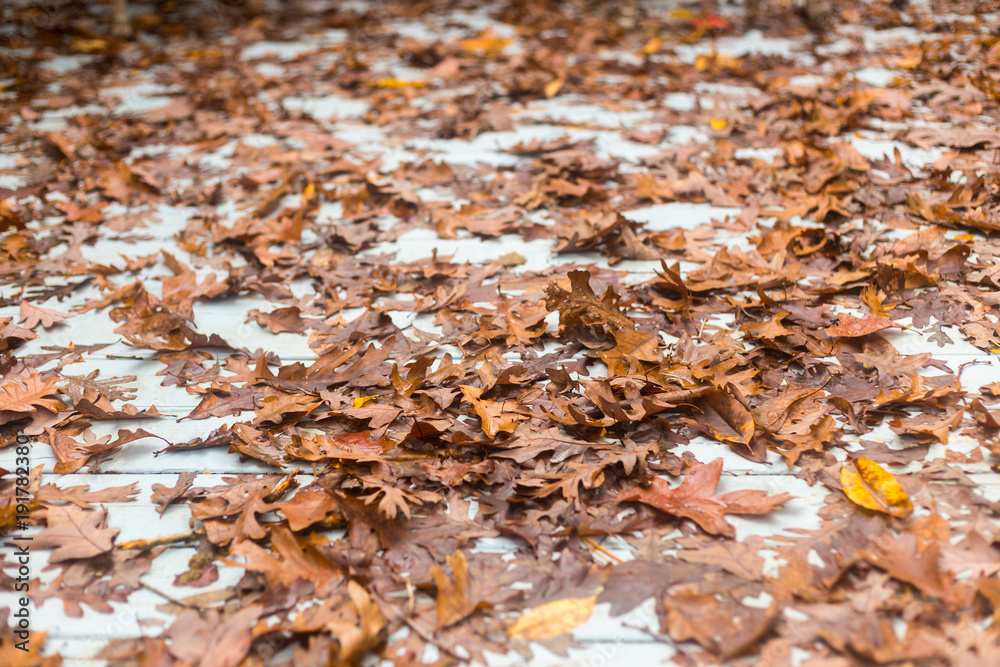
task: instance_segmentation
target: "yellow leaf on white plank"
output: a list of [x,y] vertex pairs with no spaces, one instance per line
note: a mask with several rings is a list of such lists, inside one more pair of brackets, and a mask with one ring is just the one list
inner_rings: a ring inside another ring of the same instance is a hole
[[594,595],[584,598],[570,598],[551,602],[529,610],[520,616],[508,630],[508,636],[513,639],[539,641],[554,638],[572,630],[584,623],[591,615],[596,605],[596,600],[601,591],[600,588]]

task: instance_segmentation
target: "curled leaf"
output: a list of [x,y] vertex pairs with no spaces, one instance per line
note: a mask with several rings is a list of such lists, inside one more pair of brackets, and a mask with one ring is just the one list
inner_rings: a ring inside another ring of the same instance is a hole
[[735,451],[749,460],[760,461],[765,460],[765,453],[762,446],[753,441],[756,426],[752,415],[742,403],[725,392],[717,389],[710,389],[695,404],[697,411],[692,418],[685,421],[710,436],[728,445]]
[[852,502],[864,508],[885,513],[900,518],[907,518],[913,511],[913,505],[897,479],[872,460],[859,457],[851,463],[845,464],[841,470],[841,482],[844,492]]

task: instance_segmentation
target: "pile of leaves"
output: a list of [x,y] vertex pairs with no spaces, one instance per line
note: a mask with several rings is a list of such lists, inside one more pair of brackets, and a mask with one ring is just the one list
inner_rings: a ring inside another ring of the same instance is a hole
[[[21,432],[52,448],[57,474],[106,470],[140,440],[162,437],[159,460],[212,448],[271,467],[272,475],[232,475],[216,486],[198,486],[195,472],[153,487],[151,501],[161,513],[190,512],[189,533],[121,542],[102,504],[134,501],[138,487],[64,487],[31,472],[33,545],[59,575],[34,580],[32,602],[60,599],[69,615],[107,613],[137,590],[168,548],[196,547],[177,585],[208,587],[225,567],[245,570],[241,583],[219,595],[165,601],[173,620],[157,634],[111,642],[100,655],[115,665],[353,664],[373,655],[401,664],[485,662],[488,652],[530,654],[533,641],[562,652],[598,603],[619,617],[652,598],[661,624],[652,633],[675,645],[677,664],[706,664],[749,655],[776,666],[806,654],[814,664],[1000,664],[996,617],[1000,601],[1000,509],[964,470],[1000,452],[1000,384],[963,385],[960,369],[902,344],[918,334],[943,347],[961,340],[989,354],[1000,350],[1000,170],[993,155],[1000,146],[1000,38],[975,2],[906,9],[888,2],[833,2],[821,30],[831,40],[904,25],[929,33],[920,43],[830,51],[804,18],[775,4],[755,21],[814,49],[810,66],[791,56],[710,52],[686,63],[683,49],[747,30],[744,19],[655,12],[641,4],[510,1],[465,6],[515,30],[444,30],[456,2],[404,3],[362,11],[337,6],[254,17],[177,7],[136,19],[134,42],[111,41],[102,25],[58,4],[56,26],[37,21],[38,8],[13,9],[11,46],[34,54],[0,60],[6,87],[0,118],[4,146],[19,151],[19,185],[0,189],[2,307],[19,309],[0,321],[0,432],[9,453]],[[522,112],[550,100],[653,112],[645,127],[589,127],[649,151],[633,161],[613,156],[598,139],[572,135],[496,145],[503,165],[438,160],[416,149],[392,166],[282,99],[341,96],[366,105],[360,123],[399,146],[424,140],[468,141],[552,120]],[[130,386],[137,378],[74,373],[71,365],[101,354],[104,344],[57,345],[26,355],[21,349],[94,314],[110,318],[120,339],[155,367],[156,381],[198,398],[185,422],[227,417],[224,425],[182,442],[155,433],[164,416]],[[761,472],[784,472],[828,491],[816,525],[738,540],[732,516],[794,512],[797,498],[758,489],[716,490],[731,452]],[[527,270],[517,252],[468,263],[440,253],[406,262],[378,248],[422,229],[440,238],[548,241],[554,260],[544,270]],[[292,362],[196,325],[194,311],[240,297],[272,305],[246,314],[263,331],[307,337],[314,359]],[[279,75],[239,56],[250,43],[290,40],[320,28],[344,32],[344,41],[284,61]],[[141,241],[166,206],[187,210],[187,223],[159,253],[93,261],[91,247]],[[622,212],[674,202],[732,207],[740,213],[693,228],[641,224]],[[170,91],[169,104],[119,116],[102,92],[138,72]],[[851,140],[873,132],[936,156],[921,168],[894,157],[867,158]],[[15,480],[8,470],[0,478],[0,531],[15,531]],[[63,51],[87,54],[77,76],[57,80],[45,60]],[[901,75],[878,88],[848,74],[878,64]],[[663,147],[669,128],[699,127],[707,142]],[[0,651],[18,664],[58,664],[59,658],[15,655],[6,633]],[[69,107],[81,109],[56,130],[38,120]],[[674,93],[698,95],[691,110],[664,103]],[[96,423],[142,423],[98,438]],[[506,553],[475,548],[493,537],[512,541]],[[225,168],[198,158],[230,145]],[[632,546],[630,559],[608,551],[609,540]],[[742,101],[719,103],[733,86],[749,91]],[[263,144],[240,143],[254,133],[273,139]],[[795,81],[822,72],[822,86]],[[397,78],[390,62],[420,77]],[[404,26],[429,25],[426,40]],[[885,444],[888,428],[906,447]]]

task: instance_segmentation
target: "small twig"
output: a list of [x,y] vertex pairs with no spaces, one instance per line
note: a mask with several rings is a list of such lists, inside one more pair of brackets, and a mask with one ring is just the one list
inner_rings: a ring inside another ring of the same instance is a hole
[[965,367],[973,365],[992,365],[992,360],[973,360],[962,364],[958,367],[956,376],[959,380]]
[[202,528],[175,534],[167,535],[153,538],[127,541],[118,544],[117,548],[127,550],[143,550],[189,540],[205,535],[205,530]]
[[658,633],[650,630],[646,628],[626,623],[622,623],[622,627],[636,630],[645,634],[662,643],[671,646],[675,646],[672,642],[662,636]]
[[585,536],[581,536],[582,540],[592,548],[600,552],[608,558],[620,563],[625,562],[613,554],[596,542]]
[[140,579],[139,582],[141,586],[171,602],[179,606],[187,607],[191,607],[192,605],[186,603],[164,592]]

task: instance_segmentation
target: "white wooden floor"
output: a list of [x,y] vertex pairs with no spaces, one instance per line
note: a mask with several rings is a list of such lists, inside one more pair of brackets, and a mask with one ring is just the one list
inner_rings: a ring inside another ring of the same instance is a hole
[[[591,104],[577,104],[571,96],[528,105],[518,113],[519,120],[546,118],[546,122],[518,125],[514,131],[481,134],[472,141],[426,139],[401,142],[359,119],[366,105],[352,98],[325,97],[284,99],[285,107],[296,106],[324,118],[331,133],[358,145],[362,154],[382,157],[381,168],[385,173],[420,150],[452,164],[502,164],[512,156],[496,149],[528,139],[558,137],[595,138],[601,150],[637,167],[643,157],[667,147],[708,140],[705,128],[676,126],[659,146],[645,146],[622,139],[621,129],[657,129],[640,103],[618,103],[611,109]],[[148,438],[130,444],[103,466],[101,474],[54,475],[55,456],[42,442],[33,447],[33,464],[45,464],[44,480],[65,487],[84,484],[96,489],[137,483],[137,501],[107,505],[109,525],[121,529],[118,542],[188,531],[190,514],[186,506],[171,507],[161,517],[150,500],[153,484],[173,486],[180,472],[197,472],[195,486],[211,486],[226,474],[274,472],[262,463],[240,459],[220,449],[155,456],[163,442]],[[46,345],[114,343],[68,369],[78,376],[99,369],[102,377],[136,375],[136,407],[155,406],[170,417],[124,423],[100,422],[94,427],[99,435],[115,433],[118,427],[146,428],[173,442],[184,442],[238,418],[176,421],[194,408],[199,398],[174,387],[163,387],[155,373],[163,367],[151,353],[122,344],[104,310],[75,315],[17,351],[19,355],[41,352]],[[67,616],[60,601],[50,600],[34,612],[34,631],[49,631],[46,652],[59,652],[70,666],[98,664],[89,658],[110,639],[155,634],[172,618],[156,609],[162,602],[228,588],[242,576],[239,568],[223,567],[219,580],[203,590],[173,587],[174,576],[183,570],[194,549],[173,545],[143,580],[146,586],[123,603],[113,603],[114,614],[98,614],[87,608],[79,619]],[[733,518],[739,540],[762,535],[770,569],[774,566],[771,538],[789,529],[815,527],[826,491],[794,478],[777,455],[769,467],[750,463],[713,443],[695,440],[689,447],[703,462],[722,455],[726,472],[719,492],[749,488],[791,492],[795,498],[782,510],[763,518]],[[539,649],[532,664],[616,665],[669,663],[675,649],[641,631],[659,629],[650,601],[627,617],[610,619],[603,605],[574,635],[584,646],[564,658]],[[475,263],[516,251],[527,259],[522,270],[579,262],[607,266],[592,256],[552,255],[552,242],[506,237],[487,242],[466,235],[457,240],[444,240],[427,230],[416,230],[371,252],[396,252],[399,262],[427,258],[433,250]],[[274,334],[247,319],[249,309],[273,310],[264,298],[239,298],[196,307],[197,330],[278,353],[285,363],[315,359],[302,336]],[[134,257],[165,250],[184,258],[173,236],[183,227],[192,210],[163,206],[141,240],[125,242],[106,237],[87,250],[88,259],[120,265],[119,253]],[[914,332],[902,331],[891,336],[901,353],[931,352],[954,369],[972,360],[983,363],[965,368],[961,382],[971,390],[1000,378],[994,357],[960,341],[941,349]],[[812,36],[804,34],[799,40],[769,40],[756,33],[737,39],[706,40],[677,49],[688,62],[713,49],[732,56],[760,50],[796,57]],[[693,230],[735,212],[703,204],[664,204],[625,213],[656,228],[681,227]],[[244,49],[244,57],[279,72],[292,67],[294,56],[336,43],[342,36],[331,30],[291,43],[256,43]],[[148,72],[140,72],[116,89],[103,91],[104,97],[119,96],[110,112],[121,117],[163,105],[166,97]],[[900,149],[909,165],[917,167],[935,160],[940,153],[895,142],[889,129],[881,136],[847,136],[862,153],[874,157]],[[485,14],[461,13],[452,18],[454,25],[399,25],[400,30],[468,33],[469,26],[483,26],[491,21]],[[890,42],[927,38],[914,28],[902,28],[883,35],[852,26],[871,50]],[[991,499],[1000,499],[1000,483],[986,462],[960,465]],[[197,157],[203,163],[226,165],[237,145],[265,145],[267,136],[249,136]],[[60,55],[48,61],[56,85],[87,65],[89,57]],[[18,153],[0,154],[0,185],[18,185],[25,177],[17,172]],[[44,113],[30,124],[33,130],[61,128],[67,117],[84,110],[71,108]],[[636,282],[651,277],[657,262],[624,261],[615,266]],[[98,294],[85,288],[66,301],[43,304],[64,312]],[[147,286],[157,286],[156,276],[170,275],[162,260],[139,274]],[[874,67],[854,73],[861,80],[891,79],[898,72]],[[510,541],[484,539],[477,549],[499,553],[514,548]],[[682,110],[695,102],[695,95],[671,92],[666,101]],[[48,581],[55,573],[44,569],[45,552],[34,553],[33,573]],[[970,451],[978,444],[955,434],[947,447],[954,451]],[[741,234],[711,230],[723,244],[745,243]],[[897,438],[885,427],[865,437],[896,444]],[[434,327],[427,319],[395,314],[400,323],[412,320],[425,331]],[[603,545],[622,559],[632,552],[624,542]],[[0,450],[0,468],[13,468],[13,449]],[[844,38],[829,45],[829,52],[856,46]],[[448,197],[447,191],[421,190],[421,198]],[[385,67],[398,77],[407,75],[403,66],[391,63]],[[0,607],[14,605],[12,593],[1,593]],[[17,316],[17,307],[0,308],[0,316]],[[931,448],[929,459],[944,456],[943,446]],[[497,664],[520,662],[510,656],[497,658]],[[303,294],[308,285],[292,286]]]

